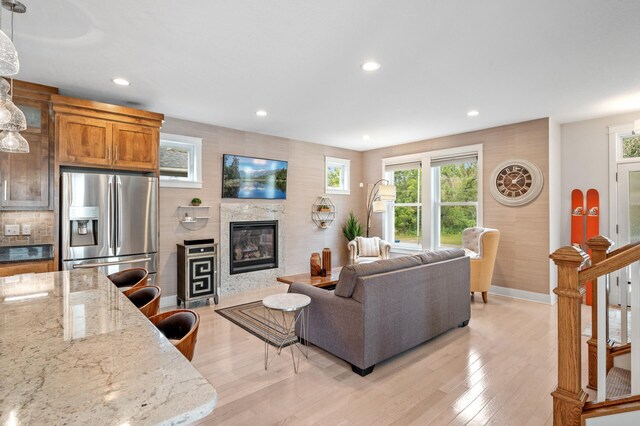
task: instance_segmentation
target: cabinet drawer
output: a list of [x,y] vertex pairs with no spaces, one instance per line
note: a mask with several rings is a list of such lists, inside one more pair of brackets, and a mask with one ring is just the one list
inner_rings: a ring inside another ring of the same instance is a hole
[[51,272],[55,270],[53,261],[36,261],[32,262],[26,262],[14,263],[0,264],[0,277],[3,277],[21,274],[30,273],[38,273]]

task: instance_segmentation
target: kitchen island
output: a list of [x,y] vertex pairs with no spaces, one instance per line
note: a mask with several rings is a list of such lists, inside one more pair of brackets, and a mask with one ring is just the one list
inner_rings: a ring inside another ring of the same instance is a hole
[[0,279],[0,424],[105,424],[124,425],[189,423],[205,416],[213,410],[217,400],[216,390],[191,364],[102,273],[93,268],[62,272],[19,275]]

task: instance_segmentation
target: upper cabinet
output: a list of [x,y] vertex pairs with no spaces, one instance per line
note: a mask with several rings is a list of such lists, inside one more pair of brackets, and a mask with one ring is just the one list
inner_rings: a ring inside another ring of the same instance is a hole
[[158,173],[159,132],[164,116],[160,114],[124,107],[56,95],[52,100],[55,119],[58,160],[60,165],[77,166],[153,172]]
[[28,141],[30,149],[29,153],[12,153],[0,152],[0,210],[49,210],[53,208],[53,135],[50,114],[50,104],[51,96],[57,94],[58,90],[52,87],[14,80],[13,102],[24,112],[27,122],[27,129],[20,134]]

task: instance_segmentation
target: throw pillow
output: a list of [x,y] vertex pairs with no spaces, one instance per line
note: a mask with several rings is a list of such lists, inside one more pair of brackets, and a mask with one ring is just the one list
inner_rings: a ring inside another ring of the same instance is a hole
[[358,250],[359,256],[366,257],[376,257],[380,256],[379,238],[375,237],[371,238],[357,237],[356,239],[358,246]]

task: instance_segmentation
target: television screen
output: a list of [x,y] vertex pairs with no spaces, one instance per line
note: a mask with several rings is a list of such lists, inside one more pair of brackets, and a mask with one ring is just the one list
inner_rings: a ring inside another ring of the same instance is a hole
[[286,199],[287,169],[287,161],[282,161],[247,157],[235,155],[224,154],[223,161],[222,198],[264,199]]

